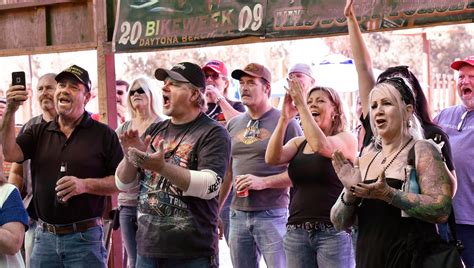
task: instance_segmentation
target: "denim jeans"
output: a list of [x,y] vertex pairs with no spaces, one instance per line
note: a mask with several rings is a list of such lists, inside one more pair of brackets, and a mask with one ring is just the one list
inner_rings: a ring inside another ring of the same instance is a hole
[[25,255],[25,260],[26,268],[27,268],[31,267],[30,262],[31,254],[33,249],[35,236],[35,231],[37,226],[37,222],[33,219],[29,218],[29,225],[28,229],[25,233],[24,241]]
[[106,267],[106,258],[107,254],[103,242],[103,230],[102,226],[98,226],[90,228],[86,231],[60,235],[53,234],[45,230],[38,226],[35,233],[35,243],[31,258],[31,267],[40,268],[70,268],[77,268],[81,267],[86,268],[95,268]]
[[180,258],[154,258],[144,257],[137,254],[137,261],[136,266],[142,268],[215,268],[219,267],[217,258],[213,257],[204,257],[184,259]]
[[266,264],[268,268],[273,268],[286,267],[286,260],[283,245],[283,237],[286,231],[286,224],[288,216],[288,210],[284,208],[267,210],[248,212],[231,209],[230,216],[230,230],[229,234],[231,258],[234,268],[244,268],[259,267],[260,256],[263,255]]
[[137,227],[137,207],[131,206],[121,206],[120,209],[119,219],[120,221],[120,227],[123,241],[127,255],[128,260],[129,268],[134,268],[136,263],[137,249],[136,237]]
[[219,216],[223,224],[224,231],[224,235],[227,245],[229,245],[229,236],[230,216],[230,205],[233,197],[233,193],[232,188],[228,196],[223,205]]
[[284,246],[287,260],[286,267],[313,267],[350,268],[355,266],[355,262],[353,252],[351,234],[344,231],[338,231],[333,227],[328,227],[321,230],[306,230],[301,228],[293,229],[288,229],[284,239]]
[[466,268],[468,267],[470,268],[474,267],[474,225],[458,224],[456,224],[456,233],[459,240],[463,243],[464,247],[465,247],[463,252],[462,253],[462,259],[464,263]]

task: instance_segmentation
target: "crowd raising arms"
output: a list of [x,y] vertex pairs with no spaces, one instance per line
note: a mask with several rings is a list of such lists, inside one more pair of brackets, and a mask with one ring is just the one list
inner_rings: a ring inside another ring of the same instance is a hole
[[[347,18],[351,45],[359,78],[360,99],[363,106],[363,117],[368,116],[370,121],[369,133],[373,133],[376,142],[365,148],[362,155],[352,167],[338,151],[333,155],[333,165],[345,188],[331,212],[331,220],[337,228],[344,229],[353,225],[358,220],[360,231],[357,246],[364,248],[364,253],[358,251],[356,255],[357,266],[376,267],[394,260],[386,252],[399,240],[404,239],[404,234],[394,235],[395,231],[386,226],[386,230],[378,230],[377,224],[399,221],[403,224],[409,222],[402,217],[407,215],[428,223],[441,223],[446,221],[451,209],[451,198],[453,194],[453,182],[439,152],[431,143],[424,140],[418,119],[415,115],[415,96],[403,79],[397,77],[383,79],[377,83],[373,89],[374,82],[370,58],[362,38],[353,9],[353,1],[347,0],[345,14]],[[416,161],[415,165],[420,191],[416,192],[400,191],[402,183],[408,178],[405,170],[410,149],[414,147]],[[366,221],[367,213],[381,213],[376,221]],[[384,242],[381,246],[370,243],[378,231],[379,240]],[[386,250],[378,254],[377,248]],[[379,232],[386,234],[383,240]],[[393,212],[395,208],[399,209],[398,214]],[[408,232],[412,227],[406,226]],[[379,212],[373,208],[380,208]],[[372,212],[366,211],[372,208]],[[373,258],[370,254],[377,256]]]

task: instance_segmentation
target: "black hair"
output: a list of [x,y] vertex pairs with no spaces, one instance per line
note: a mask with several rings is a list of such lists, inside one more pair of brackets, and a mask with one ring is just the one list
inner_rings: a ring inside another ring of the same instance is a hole
[[377,83],[378,83],[382,80],[392,77],[401,77],[407,80],[415,96],[415,103],[414,108],[415,112],[421,121],[423,126],[427,125],[436,126],[433,122],[431,118],[431,114],[428,102],[419,82],[415,75],[410,71],[408,66],[401,65],[399,66],[389,67],[383,72],[378,76]]
[[123,80],[116,80],[116,86],[126,86],[126,91],[128,91],[129,87],[129,83]]

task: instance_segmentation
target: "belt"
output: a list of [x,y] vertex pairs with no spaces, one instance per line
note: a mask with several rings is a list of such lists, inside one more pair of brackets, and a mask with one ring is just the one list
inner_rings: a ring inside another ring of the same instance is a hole
[[38,223],[40,227],[44,230],[54,234],[66,234],[80,232],[84,232],[88,230],[90,228],[102,225],[102,219],[100,218],[92,218],[94,219],[90,219],[70,224],[57,224],[59,225],[51,224],[47,223],[40,220]]
[[306,222],[295,224],[287,224],[287,230],[291,230],[300,229],[315,231],[322,231],[331,228],[332,228],[335,226],[331,223],[323,222],[319,222],[315,221],[317,222]]

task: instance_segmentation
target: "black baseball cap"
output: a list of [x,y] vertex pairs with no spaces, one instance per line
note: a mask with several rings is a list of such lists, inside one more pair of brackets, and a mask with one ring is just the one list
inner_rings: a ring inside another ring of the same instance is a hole
[[91,89],[91,82],[87,71],[84,69],[76,65],[73,65],[64,70],[55,77],[55,79],[58,83],[61,79],[66,78],[72,78],[73,80],[85,85],[88,91],[92,90]]
[[168,77],[180,82],[188,82],[201,89],[201,93],[205,91],[206,81],[204,73],[199,65],[193,63],[187,62],[181,62],[174,66],[170,70],[162,68],[156,69],[155,74],[156,79],[163,81]]

